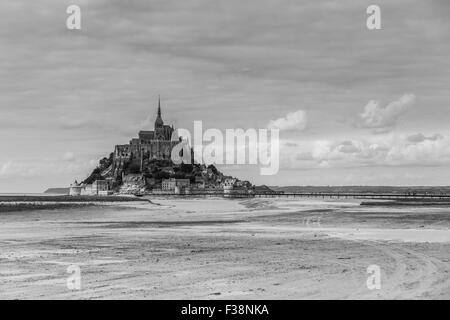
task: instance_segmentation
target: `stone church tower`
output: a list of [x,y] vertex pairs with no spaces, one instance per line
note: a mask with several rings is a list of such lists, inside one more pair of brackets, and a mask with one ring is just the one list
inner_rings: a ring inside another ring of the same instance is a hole
[[143,161],[148,161],[153,159],[160,160],[170,160],[172,148],[178,144],[178,140],[172,141],[172,135],[174,131],[173,126],[165,125],[162,116],[160,99],[158,99],[158,106],[156,119],[154,123],[154,130],[141,130],[138,134],[138,138],[133,138],[128,145],[116,145],[114,155],[116,165],[114,167],[122,167],[125,162],[130,162],[142,165]]

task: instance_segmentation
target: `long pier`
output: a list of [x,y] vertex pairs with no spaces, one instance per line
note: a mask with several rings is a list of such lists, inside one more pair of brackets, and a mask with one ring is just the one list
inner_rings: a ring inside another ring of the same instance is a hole
[[412,194],[390,193],[247,193],[234,193],[226,194],[219,192],[215,193],[207,192],[194,192],[196,193],[182,194],[154,194],[152,195],[159,196],[194,197],[199,196],[224,197],[229,198],[319,198],[326,199],[324,198],[333,199],[359,199],[382,200],[423,200],[428,199],[430,200],[445,199],[450,201],[450,194]]
[[426,199],[450,199],[450,194],[413,194],[379,193],[279,193],[275,194],[254,194],[255,197],[288,197],[297,198],[295,197],[304,198],[345,198],[359,199],[386,200],[402,200],[409,199],[413,200],[415,199],[419,200]]

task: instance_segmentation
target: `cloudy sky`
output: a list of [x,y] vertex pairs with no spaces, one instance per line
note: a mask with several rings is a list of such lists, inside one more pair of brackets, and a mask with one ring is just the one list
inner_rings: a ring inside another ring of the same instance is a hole
[[[450,19],[450,2],[446,0],[418,0],[376,1],[326,0],[310,1],[288,0],[70,0],[0,0],[0,192],[40,192],[49,187],[67,186],[74,178],[84,179],[99,158],[113,151],[114,145],[126,143],[142,129],[152,129],[158,94],[162,95],[163,119],[176,127],[191,128],[194,120],[202,120],[205,128],[257,128],[278,127],[281,131],[281,170],[276,176],[260,176],[258,168],[226,167],[224,171],[259,184],[286,185],[448,185],[450,181]],[[368,30],[366,26],[366,8],[374,2],[381,7],[382,30]],[[74,3],[81,7],[82,30],[66,29],[66,7]]]

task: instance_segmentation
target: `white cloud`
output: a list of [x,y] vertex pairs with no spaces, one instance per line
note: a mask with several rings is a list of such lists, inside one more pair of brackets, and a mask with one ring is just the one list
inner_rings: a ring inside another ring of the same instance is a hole
[[284,146],[289,147],[298,147],[299,145],[299,144],[295,142],[288,141],[284,143]]
[[[450,141],[443,138],[424,139],[411,144],[408,138],[403,139],[391,146],[389,151],[386,156],[385,162],[390,165],[413,165],[418,166],[441,165],[445,165],[449,163],[450,157],[449,159]],[[441,136],[439,134],[435,137]]]
[[36,177],[51,176],[65,174],[69,174],[85,176],[96,166],[97,161],[78,161],[74,159],[66,162],[52,160],[50,159],[42,159],[34,161],[21,161],[9,160],[5,162],[0,162],[0,177]]
[[407,138],[408,141],[414,143],[418,143],[423,142],[428,140],[431,141],[435,141],[440,140],[444,138],[443,136],[439,134],[435,134],[433,135],[428,137],[421,133],[417,133],[419,134],[412,135]]
[[366,139],[344,140],[321,140],[313,141],[306,149],[292,151],[288,147],[281,151],[281,155],[291,160],[282,162],[293,168],[354,167],[387,166],[439,166],[448,165],[450,158],[450,140],[439,134],[427,136],[421,133],[413,135],[405,135],[391,134],[387,136],[373,136]]
[[364,111],[359,117],[358,126],[362,128],[372,129],[376,133],[391,131],[396,125],[400,117],[405,114],[410,106],[414,104],[415,99],[415,95],[411,94],[405,94],[399,98],[399,99],[388,104],[384,107],[381,106],[379,101],[372,100],[365,106]]
[[16,162],[9,160],[9,161],[2,163],[0,163],[0,176],[6,177],[10,177],[14,176],[23,177],[33,176],[37,174],[38,170],[38,167],[34,165],[27,165],[23,163]]
[[344,141],[337,147],[339,151],[339,152],[351,154],[352,153],[356,153],[360,151],[360,149],[351,141]]
[[83,115],[82,117],[70,116],[62,116],[59,118],[60,126],[63,129],[70,129],[68,130],[76,129],[95,128],[100,126],[100,123],[96,121],[98,120],[93,119],[92,115]]
[[65,152],[62,157],[64,161],[66,161],[70,162],[75,160],[75,156],[73,152],[67,151],[69,152]]
[[295,158],[297,160],[314,160],[314,158],[311,152],[300,152],[302,153],[297,154]]
[[268,125],[268,129],[279,129],[280,131],[287,130],[300,130],[300,131],[305,129],[307,124],[307,119],[306,112],[302,110],[297,111],[288,113],[285,117],[279,118],[275,120],[271,120]]

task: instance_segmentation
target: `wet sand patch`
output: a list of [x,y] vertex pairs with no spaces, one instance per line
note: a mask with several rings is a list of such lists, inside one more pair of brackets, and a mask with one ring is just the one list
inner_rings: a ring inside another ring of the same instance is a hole
[[106,228],[158,228],[184,226],[198,226],[230,224],[241,223],[246,222],[246,220],[199,220],[189,221],[126,221],[96,221],[74,222],[71,223],[75,224],[79,224],[97,227]]

